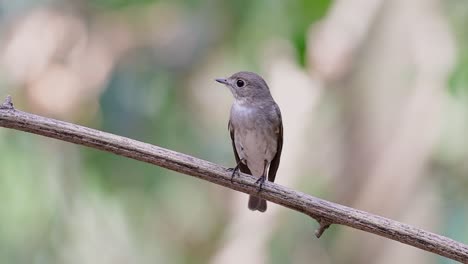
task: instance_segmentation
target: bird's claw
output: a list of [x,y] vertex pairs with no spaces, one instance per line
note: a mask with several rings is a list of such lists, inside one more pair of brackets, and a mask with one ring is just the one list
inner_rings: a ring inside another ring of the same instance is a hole
[[266,176],[262,175],[264,176],[262,176],[258,179],[257,180],[255,183],[255,184],[259,184],[257,191],[259,193],[261,191],[266,179]]
[[239,176],[239,166],[237,166],[233,168],[228,168],[228,171],[232,172],[231,177],[231,183],[233,183],[233,180],[235,176]]

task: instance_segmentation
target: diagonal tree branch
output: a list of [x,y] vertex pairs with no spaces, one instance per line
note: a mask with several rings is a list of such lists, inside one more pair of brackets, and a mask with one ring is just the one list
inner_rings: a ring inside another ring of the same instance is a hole
[[320,225],[315,236],[320,237],[325,230],[332,224],[340,224],[371,233],[397,241],[464,263],[468,263],[468,246],[448,238],[402,223],[379,216],[323,200],[267,181],[258,195],[254,177],[241,173],[231,184],[230,172],[225,168],[216,164],[177,152],[127,138],[70,123],[31,114],[14,109],[10,96],[0,106],[0,126],[32,133],[101,150],[152,164],[198,178],[239,191],[249,194],[255,194],[269,201],[303,213],[317,220]]

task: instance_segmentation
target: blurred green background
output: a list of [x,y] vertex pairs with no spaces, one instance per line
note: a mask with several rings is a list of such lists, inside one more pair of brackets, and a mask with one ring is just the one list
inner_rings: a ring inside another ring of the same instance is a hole
[[[285,140],[277,182],[319,197],[405,222],[468,244],[468,143],[465,134],[468,129],[468,2],[464,0],[364,1],[353,0],[229,1],[197,0],[17,0],[0,2],[0,98],[12,94],[16,108],[84,125],[192,155],[229,167],[235,164],[226,127],[232,97],[228,90],[212,80],[243,70],[255,71],[264,76],[283,113]],[[215,185],[152,166],[106,153],[8,129],[0,130],[0,263],[368,263],[455,263],[427,252],[342,226],[332,226],[319,241],[314,236],[315,222],[300,214],[272,204],[264,215],[247,210],[247,196]]]

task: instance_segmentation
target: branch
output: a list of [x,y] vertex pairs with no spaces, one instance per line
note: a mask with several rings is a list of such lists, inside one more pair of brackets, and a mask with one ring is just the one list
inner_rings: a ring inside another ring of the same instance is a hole
[[32,133],[97,149],[156,165],[164,168],[192,176],[248,194],[254,194],[269,201],[303,213],[317,220],[321,226],[315,233],[318,238],[332,224],[340,224],[371,233],[397,241],[464,263],[468,263],[468,246],[448,238],[399,222],[307,195],[271,182],[266,182],[261,192],[257,194],[256,178],[242,173],[231,182],[230,175],[228,169],[213,163],[167,149],[93,129],[24,112],[14,109],[11,98],[9,96],[0,107],[0,126]]

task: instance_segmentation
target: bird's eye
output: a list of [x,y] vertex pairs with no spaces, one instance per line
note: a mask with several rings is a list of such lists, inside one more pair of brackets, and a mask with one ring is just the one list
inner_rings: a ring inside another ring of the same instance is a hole
[[246,84],[245,83],[243,80],[240,79],[236,81],[236,83],[237,87],[241,88],[242,87]]

